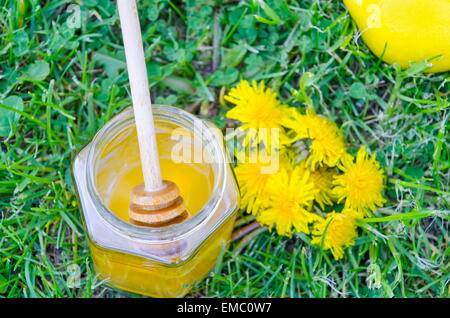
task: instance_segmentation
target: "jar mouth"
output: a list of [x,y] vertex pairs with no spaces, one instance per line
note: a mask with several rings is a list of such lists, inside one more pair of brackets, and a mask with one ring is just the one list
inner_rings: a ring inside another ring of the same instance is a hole
[[189,130],[195,138],[200,138],[201,141],[206,143],[213,161],[212,165],[217,163],[217,168],[214,172],[214,179],[212,191],[209,199],[197,213],[183,222],[160,228],[154,228],[138,226],[128,223],[120,218],[104,204],[96,184],[97,166],[98,158],[104,149],[109,145],[116,135],[125,129],[135,125],[133,110],[131,106],[125,109],[113,118],[98,131],[92,140],[87,159],[86,180],[88,189],[92,195],[92,199],[99,214],[115,231],[145,242],[157,242],[174,241],[186,235],[201,225],[207,222],[219,203],[225,189],[226,181],[224,172],[226,163],[224,150],[217,137],[206,123],[193,115],[181,109],[171,106],[153,104],[152,109],[156,127],[158,121],[170,123]]

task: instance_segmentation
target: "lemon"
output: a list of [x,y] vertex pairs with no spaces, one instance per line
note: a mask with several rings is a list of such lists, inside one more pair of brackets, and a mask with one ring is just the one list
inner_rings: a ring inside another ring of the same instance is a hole
[[411,62],[418,62],[439,56],[429,62],[433,65],[428,72],[441,72],[450,70],[450,0],[343,0],[358,27],[367,46],[379,57],[383,54],[382,60],[390,64],[399,63],[403,69],[409,67]]

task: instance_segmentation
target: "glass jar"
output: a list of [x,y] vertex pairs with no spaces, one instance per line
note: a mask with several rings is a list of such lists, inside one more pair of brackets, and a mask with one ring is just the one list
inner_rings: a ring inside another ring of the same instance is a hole
[[[110,210],[107,203],[111,188],[117,180],[118,172],[139,162],[139,154],[137,140],[131,140],[135,130],[133,110],[129,107],[109,121],[77,155],[73,163],[72,171],[95,268],[101,279],[106,279],[108,284],[129,291],[155,297],[180,297],[185,295],[195,283],[203,279],[214,266],[219,256],[228,243],[233,226],[239,202],[239,190],[225,150],[222,133],[213,125],[207,121],[199,119],[185,111],[171,106],[153,105],[153,110],[158,144],[190,135],[194,143],[200,142],[194,148],[194,152],[201,150],[206,164],[210,165],[213,177],[210,195],[201,209],[187,220],[181,223],[162,228],[151,228],[132,225]],[[170,139],[160,140],[158,136],[176,131]],[[166,155],[162,150],[160,157]]]

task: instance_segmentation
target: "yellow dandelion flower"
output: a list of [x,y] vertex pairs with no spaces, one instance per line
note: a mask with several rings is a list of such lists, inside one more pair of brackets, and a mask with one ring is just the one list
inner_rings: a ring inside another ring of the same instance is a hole
[[[234,104],[236,106],[227,112],[226,117],[232,119],[242,122],[241,130],[248,130],[244,144],[251,142],[259,142],[260,129],[265,128],[275,128],[279,129],[280,143],[286,143],[288,139],[282,126],[284,112],[290,108],[278,101],[277,94],[270,88],[266,88],[264,82],[257,84],[254,80],[251,85],[243,79],[237,86],[231,89],[228,95],[224,96],[225,100]],[[270,129],[266,136],[270,141]]]
[[356,160],[349,160],[347,156],[338,167],[344,174],[336,176],[333,184],[337,186],[333,189],[333,194],[336,196],[339,203],[345,200],[345,207],[355,210],[359,213],[365,213],[367,209],[375,211],[377,207],[381,207],[387,201],[382,197],[382,192],[384,188],[384,176],[383,171],[376,160],[375,155],[371,156],[367,153],[364,146],[357,152]]
[[241,208],[254,215],[255,215],[260,211],[264,204],[266,196],[265,197],[266,186],[268,181],[271,176],[279,171],[281,166],[285,169],[290,169],[291,164],[283,154],[278,153],[278,157],[265,157],[253,151],[248,153],[238,152],[236,155],[238,163],[234,170],[241,192]]
[[311,205],[317,190],[309,179],[309,173],[302,173],[301,169],[296,168],[290,174],[286,169],[281,169],[280,172],[272,176],[268,181],[266,194],[267,198],[267,208],[263,210],[257,217],[257,221],[262,225],[266,225],[271,229],[275,227],[279,235],[291,236],[294,231],[309,234],[309,224],[321,218],[317,215],[307,211],[307,207]]
[[344,253],[344,248],[354,245],[354,240],[358,235],[356,230],[357,226],[356,221],[356,216],[353,211],[345,210],[341,213],[332,212],[328,213],[326,218],[314,223],[312,244],[323,246],[323,250],[331,250],[334,257],[337,260],[343,257]]
[[[315,195],[314,199],[319,205],[323,210],[326,205],[333,205],[333,179],[336,174],[333,170],[325,167],[320,167],[310,172],[310,178],[313,183],[315,188],[319,190]],[[304,160],[300,165],[301,168],[309,171],[308,164],[307,166]]]
[[256,215],[260,210],[264,202],[264,194],[268,180],[271,175],[269,174],[262,174],[261,171],[265,164],[259,163],[244,163],[238,164],[234,170],[238,181],[241,193],[241,208],[246,210],[249,213]]
[[284,124],[294,130],[297,134],[297,139],[311,139],[311,143],[309,147],[310,156],[307,159],[307,163],[314,169],[318,166],[323,166],[334,167],[345,154],[346,152],[346,147],[343,134],[333,121],[321,116],[309,112],[305,115],[297,113],[297,114],[291,112],[290,117],[284,117]]

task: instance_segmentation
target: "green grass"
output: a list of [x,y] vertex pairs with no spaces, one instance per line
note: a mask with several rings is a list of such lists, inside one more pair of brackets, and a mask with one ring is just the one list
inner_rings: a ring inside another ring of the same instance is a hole
[[[273,10],[264,9],[257,1],[140,1],[140,13],[152,92],[156,102],[175,105],[212,120],[221,127],[231,124],[223,117],[229,107],[222,102],[221,95],[241,79],[264,80],[278,91],[286,103],[300,107],[308,103],[343,127],[351,152],[364,144],[375,153],[387,173],[388,188],[386,193],[389,203],[375,214],[376,218],[362,224],[355,246],[347,249],[344,259],[336,262],[330,253],[313,248],[302,234],[288,240],[262,229],[234,243],[213,272],[193,289],[191,296],[230,297],[449,297],[449,185],[450,181],[449,124],[449,73],[425,74],[421,62],[406,71],[387,65],[374,56],[359,38],[354,24],[340,1],[309,0],[305,1],[265,1]],[[130,103],[118,17],[113,2],[108,0],[48,1],[28,0],[0,0],[0,194],[0,297],[122,297],[130,295],[105,286],[95,275],[70,175],[70,164],[77,150],[88,141],[103,124]],[[82,279],[80,288],[70,288],[71,263],[78,265]],[[253,221],[250,217],[240,215],[237,228]],[[400,213],[414,212],[409,218],[399,219]],[[76,25],[78,12],[81,24]]]

